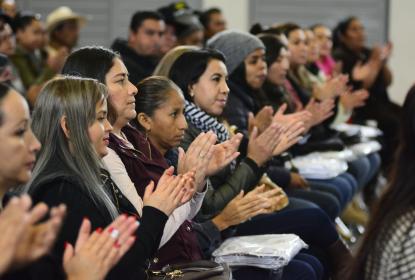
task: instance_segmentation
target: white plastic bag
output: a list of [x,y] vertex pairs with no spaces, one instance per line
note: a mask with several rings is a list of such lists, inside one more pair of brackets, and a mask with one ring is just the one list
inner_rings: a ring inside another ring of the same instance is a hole
[[[318,153],[312,153],[307,155],[293,158],[292,163],[298,168],[299,172],[304,178],[311,179],[330,179],[335,177],[345,172],[348,168],[347,163],[345,160],[330,158],[325,158]],[[290,162],[286,162],[286,167],[290,169]]]
[[332,126],[332,128],[338,131],[346,133],[348,135],[353,135],[357,132],[360,132],[360,134],[363,139],[375,138],[382,135],[383,134],[381,130],[375,127],[352,124],[343,123],[339,124],[336,124]]
[[361,143],[356,144],[349,147],[356,155],[367,155],[371,153],[377,152],[381,150],[381,146],[379,142],[374,140],[372,141]]
[[221,246],[212,253],[214,260],[219,263],[224,262],[231,266],[252,266],[274,270],[277,270],[288,264],[288,263],[301,249],[309,247],[296,234],[268,234],[266,235],[258,235],[235,237],[225,240]]

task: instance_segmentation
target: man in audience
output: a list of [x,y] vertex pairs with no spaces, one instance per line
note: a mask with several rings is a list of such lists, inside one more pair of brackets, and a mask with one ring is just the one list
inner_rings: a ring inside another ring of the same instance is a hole
[[138,11],[133,16],[131,20],[128,41],[121,39],[116,39],[112,45],[112,49],[120,53],[130,74],[130,80],[134,85],[144,78],[151,75],[155,68],[160,57],[160,51],[163,35],[165,31],[165,23],[162,15],[157,12],[151,11]]
[[202,13],[200,16],[200,21],[204,27],[204,34],[206,42],[209,38],[210,38],[217,33],[227,29],[227,23],[223,15],[221,10],[218,8],[210,8]]
[[69,53],[77,45],[80,31],[80,28],[86,23],[86,19],[78,14],[73,12],[69,7],[62,6],[56,9],[49,14],[46,21],[47,29],[49,33],[49,43],[47,49],[49,55],[53,55],[64,50]]

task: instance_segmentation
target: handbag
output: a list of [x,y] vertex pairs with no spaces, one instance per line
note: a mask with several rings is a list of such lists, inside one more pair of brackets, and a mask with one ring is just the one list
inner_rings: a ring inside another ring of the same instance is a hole
[[230,267],[225,263],[218,263],[213,261],[205,260],[201,260],[180,264],[168,265],[164,267],[159,271],[149,270],[147,271],[148,279],[151,280],[165,280],[170,279],[193,280],[232,280],[232,273]]

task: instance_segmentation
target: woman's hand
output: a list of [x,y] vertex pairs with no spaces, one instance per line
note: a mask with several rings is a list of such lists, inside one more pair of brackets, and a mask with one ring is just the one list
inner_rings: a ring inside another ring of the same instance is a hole
[[284,114],[287,108],[287,104],[285,102],[284,104],[280,106],[278,110],[273,117],[273,122],[277,123],[285,127],[295,122],[301,122],[305,123],[310,120],[312,116],[311,113],[305,110],[294,113],[286,114]]
[[182,175],[174,176],[173,173],[175,168],[171,167],[164,172],[159,181],[156,189],[154,191],[154,183],[152,180],[146,188],[144,195],[143,200],[145,206],[151,206],[158,209],[164,213],[168,216],[178,207],[189,200],[193,195],[195,191],[193,181],[194,183],[194,178],[192,172],[187,173]]
[[287,150],[295,144],[301,139],[301,135],[304,133],[305,129],[304,123],[300,121],[294,121],[292,122],[287,124],[280,137],[280,141],[279,142],[273,150],[272,152],[272,156],[276,156],[281,154]]
[[50,212],[50,217],[42,223],[38,223],[48,212],[48,207],[43,203],[39,203],[30,210],[32,202],[28,194],[21,197],[16,197],[12,198],[4,210],[0,215],[0,227],[3,232],[0,244],[1,255],[0,260],[0,272],[2,273],[10,267],[17,268],[27,265],[46,254],[53,245],[61,226],[67,208],[63,205],[52,208]]
[[23,234],[29,223],[29,216],[27,212],[29,211],[31,204],[30,198],[26,195],[20,197],[13,197],[4,209],[0,214],[0,227],[2,231],[2,236],[0,239],[0,249],[1,253],[0,258],[0,275],[7,271],[12,264],[18,244]]
[[262,188],[262,193],[259,194],[266,199],[267,199],[271,206],[268,208],[266,208],[266,213],[271,213],[281,209],[280,201],[284,199],[284,198],[288,199],[283,191],[280,187],[274,187],[271,189]]
[[347,88],[348,76],[346,75],[341,74],[327,80],[327,81],[320,85],[315,85],[313,88],[313,97],[314,97],[320,100],[323,100],[337,97],[338,96],[347,90]]
[[99,228],[91,234],[91,224],[89,220],[85,218],[80,227],[75,247],[68,243],[65,244],[65,249],[63,257],[63,266],[69,280],[103,280],[109,271],[131,247],[135,240],[134,234],[139,224],[134,217],[128,217],[125,215],[121,215],[103,231]]
[[215,145],[213,153],[212,158],[209,163],[206,174],[208,176],[212,176],[225,167],[238,157],[240,153],[238,151],[239,146],[243,137],[242,133],[237,133],[230,139],[222,143]]
[[259,135],[260,134],[265,131],[265,129],[269,127],[269,126],[272,122],[273,114],[274,112],[271,106],[264,106],[255,116],[250,112],[248,115],[248,131],[249,135],[250,135],[254,127],[257,127],[258,131]]
[[267,199],[263,197],[257,192],[250,195],[244,195],[242,190],[236,197],[229,202],[219,215],[213,218],[212,221],[220,231],[224,230],[229,227],[233,225],[237,225],[244,222],[257,215],[267,213],[267,209],[271,207],[271,203]]
[[333,99],[326,99],[320,102],[318,102],[313,98],[311,98],[307,105],[304,109],[311,113],[311,118],[309,122],[306,125],[307,130],[313,126],[317,125],[321,123],[333,115],[333,110],[335,106],[334,101]]
[[[199,193],[204,189],[205,185],[206,178],[209,173],[209,164],[211,160],[214,153],[217,136],[211,131],[205,133],[200,133],[190,145],[186,152],[181,148],[179,148],[178,173],[183,174],[192,170],[195,174],[195,181],[196,189]],[[214,168],[211,172],[215,172]]]
[[66,211],[66,207],[63,205],[51,208],[50,217],[45,221],[41,223],[37,223],[45,216],[49,208],[43,203],[39,203],[31,210],[29,220],[30,225],[25,231],[19,242],[16,252],[15,259],[15,263],[18,265],[26,264],[34,261],[47,253],[53,245],[61,227]]
[[366,101],[369,96],[369,92],[368,91],[364,89],[360,89],[352,92],[350,90],[346,92],[340,96],[340,101],[343,106],[346,110],[346,111],[351,112],[354,108],[358,108],[364,106]]
[[259,166],[261,166],[269,160],[272,156],[273,151],[277,146],[281,140],[282,127],[276,123],[272,123],[262,134],[258,135],[258,130],[255,126],[252,132],[248,144],[248,149],[247,156],[255,162]]

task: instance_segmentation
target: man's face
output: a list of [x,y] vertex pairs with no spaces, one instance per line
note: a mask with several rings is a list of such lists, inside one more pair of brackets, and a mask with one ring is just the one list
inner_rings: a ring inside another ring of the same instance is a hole
[[227,28],[227,24],[225,18],[224,18],[222,13],[214,13],[210,15],[209,20],[209,21],[206,32],[208,37],[215,35],[215,34],[224,30]]
[[73,20],[68,20],[64,22],[61,28],[55,31],[55,36],[61,44],[69,48],[70,49],[74,48],[77,44],[79,36],[80,31],[79,22],[75,19],[71,19]]
[[142,22],[140,27],[134,32],[130,31],[130,44],[135,50],[138,54],[148,56],[156,56],[160,55],[160,50],[162,43],[162,38],[165,31],[165,25],[164,21],[160,20],[151,19],[147,19]]

